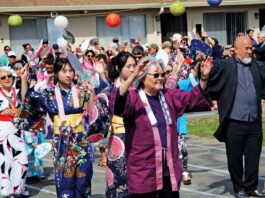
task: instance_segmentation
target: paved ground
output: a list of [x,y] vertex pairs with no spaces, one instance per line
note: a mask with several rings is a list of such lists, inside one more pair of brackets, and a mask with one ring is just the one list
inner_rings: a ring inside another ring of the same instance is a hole
[[[180,193],[182,198],[202,198],[217,197],[215,198],[234,197],[230,194],[233,192],[232,187],[227,170],[225,150],[224,145],[212,139],[211,140],[188,136],[189,154],[189,168],[192,174],[192,185],[186,186],[182,185]],[[50,154],[45,160],[45,174],[46,178],[38,184],[31,185],[27,185],[30,191],[31,197],[46,198],[52,198],[56,197],[55,188],[53,178],[52,157]],[[95,163],[94,168],[93,185],[92,190],[93,194],[92,198],[104,198],[105,182],[105,178],[104,169],[99,167]],[[264,189],[265,175],[265,149],[264,147],[260,165],[260,180],[259,185],[260,189]],[[97,154],[97,156],[97,162],[99,159]]]

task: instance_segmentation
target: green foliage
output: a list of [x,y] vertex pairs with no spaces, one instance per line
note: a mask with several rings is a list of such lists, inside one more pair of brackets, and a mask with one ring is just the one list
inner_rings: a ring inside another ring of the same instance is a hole
[[[213,135],[217,128],[219,124],[219,122],[218,117],[207,117],[207,118],[189,119],[187,120],[188,128],[188,134],[195,135],[199,137],[214,138]],[[265,120],[263,117],[263,146],[265,146]]]

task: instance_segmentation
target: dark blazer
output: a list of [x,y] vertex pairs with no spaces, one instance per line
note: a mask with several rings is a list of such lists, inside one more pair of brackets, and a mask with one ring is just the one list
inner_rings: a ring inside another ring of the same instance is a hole
[[[231,112],[233,105],[237,88],[238,77],[237,62],[234,56],[231,58],[218,61],[213,63],[213,69],[209,77],[207,87],[207,91],[212,100],[217,100],[218,105],[219,119],[219,126],[214,135],[219,141],[224,142],[226,138],[226,124]],[[253,60],[251,64],[250,68],[253,78],[257,96],[258,111],[258,117],[261,118],[261,99],[265,99],[265,67],[264,63]]]
[[264,43],[259,43],[259,44],[254,46],[254,51],[256,56],[256,60],[259,61],[265,61],[265,47]]

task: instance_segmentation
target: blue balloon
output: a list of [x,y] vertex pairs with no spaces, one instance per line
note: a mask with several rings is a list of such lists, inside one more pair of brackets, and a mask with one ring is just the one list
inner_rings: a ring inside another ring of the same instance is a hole
[[208,4],[211,6],[219,6],[221,4],[222,0],[208,0]]

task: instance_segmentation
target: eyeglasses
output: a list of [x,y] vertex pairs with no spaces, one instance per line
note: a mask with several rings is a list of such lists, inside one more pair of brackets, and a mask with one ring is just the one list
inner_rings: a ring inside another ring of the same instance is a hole
[[7,48],[9,49],[5,49],[5,51],[11,51],[11,49]]
[[1,81],[2,80],[8,79],[12,77],[11,73],[10,75],[0,77]]
[[142,55],[134,55],[135,59],[141,59],[142,57]]
[[167,75],[173,72],[170,70],[166,70],[166,72],[165,72]]
[[162,73],[158,74],[160,73],[153,73],[155,74],[149,73],[146,74],[152,75],[154,78],[159,78],[160,75],[162,78],[165,77],[166,73],[164,72]]
[[87,55],[88,58],[92,57],[93,58],[95,56],[91,55]]
[[9,56],[9,58],[16,58],[16,56]]

